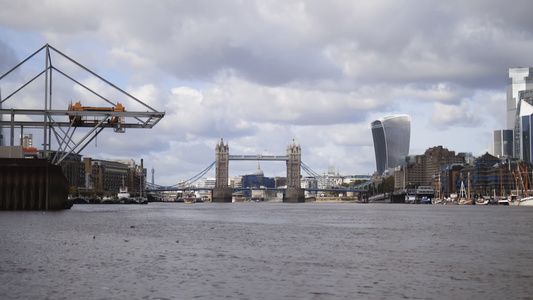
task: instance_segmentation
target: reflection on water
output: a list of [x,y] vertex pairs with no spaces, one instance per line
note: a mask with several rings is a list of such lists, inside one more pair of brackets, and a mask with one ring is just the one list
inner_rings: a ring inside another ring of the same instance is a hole
[[530,285],[533,278],[533,209],[528,207],[341,204],[302,203],[298,204],[274,203],[214,203],[206,204],[151,203],[143,206],[119,205],[76,205],[70,210],[55,212],[0,212],[0,299],[238,299],[374,299],[378,298],[445,299],[514,299],[530,297]]

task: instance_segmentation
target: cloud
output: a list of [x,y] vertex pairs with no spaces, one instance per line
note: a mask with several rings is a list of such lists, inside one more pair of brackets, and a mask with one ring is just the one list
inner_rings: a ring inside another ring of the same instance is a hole
[[[212,162],[214,147],[222,136],[235,153],[284,153],[286,144],[294,138],[302,145],[305,162],[320,173],[333,164],[345,173],[372,173],[375,168],[372,140],[369,125],[372,120],[391,114],[409,114],[412,119],[411,149],[422,152],[429,147],[442,144],[452,150],[481,153],[491,141],[491,131],[505,126],[505,89],[508,67],[533,66],[533,21],[528,15],[533,9],[531,1],[449,1],[436,3],[424,1],[235,1],[159,1],[155,2],[107,1],[21,1],[4,2],[0,15],[0,70],[7,70],[45,44],[50,44],[155,109],[166,112],[165,118],[151,130],[129,130],[123,135],[105,133],[83,151],[87,154],[104,158],[111,156],[143,157],[146,165],[153,165],[161,181],[171,183],[200,171]],[[53,63],[71,75],[82,75],[81,81],[114,101],[122,101],[129,111],[145,109],[125,96],[54,55]],[[61,107],[71,99],[79,99],[88,105],[98,99],[57,76],[53,102]],[[16,88],[16,84],[34,76],[31,71],[43,67],[43,60],[37,60],[1,82],[3,96]],[[38,86],[30,85],[13,105],[19,107],[40,105],[43,93]],[[232,172],[254,170],[256,165],[235,164]],[[284,167],[267,165],[264,171],[280,173]]]
[[458,105],[449,105],[438,103],[438,102],[434,104],[434,112],[430,120],[434,125],[441,128],[445,128],[450,126],[459,127],[471,127],[475,125],[479,122],[479,116],[471,111],[467,102],[463,101]]
[[4,41],[0,40],[0,57],[2,58],[0,61],[0,76],[5,74],[6,73],[18,63],[18,61],[14,50],[5,43]]

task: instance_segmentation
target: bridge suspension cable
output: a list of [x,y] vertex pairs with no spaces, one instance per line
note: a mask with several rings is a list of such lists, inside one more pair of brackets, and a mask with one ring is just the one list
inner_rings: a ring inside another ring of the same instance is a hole
[[215,161],[212,163],[206,168],[202,171],[196,175],[192,177],[187,180],[183,181],[182,183],[178,183],[178,185],[184,186],[184,187],[192,185],[194,183],[204,176],[205,174],[211,170],[214,165],[215,165],[216,161]]
[[[335,188],[340,186],[334,181],[326,176],[320,175],[302,162],[301,161],[301,166],[304,171],[311,177],[317,179],[318,183],[324,187],[333,187]],[[373,178],[363,183],[350,187],[349,189],[360,189],[368,186],[374,182]]]
[[184,189],[190,186],[201,178],[212,169],[213,166],[215,165],[216,161],[215,161],[199,173],[188,179],[184,181],[178,183],[171,186],[164,186],[153,184],[147,182],[146,184],[147,190],[171,190]]
[[338,184],[335,183],[334,180],[322,175],[320,175],[305,164],[301,161],[301,167],[310,177],[314,178],[318,181],[319,185],[319,186],[328,187],[338,187]]

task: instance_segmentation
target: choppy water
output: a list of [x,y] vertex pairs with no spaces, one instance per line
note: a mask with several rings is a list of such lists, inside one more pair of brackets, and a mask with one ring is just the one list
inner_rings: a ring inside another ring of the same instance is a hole
[[533,209],[528,207],[359,204],[288,203],[207,203],[201,204],[151,203],[147,205],[76,205],[70,210],[55,212],[0,212],[0,299],[310,299],[531,299],[533,274]]

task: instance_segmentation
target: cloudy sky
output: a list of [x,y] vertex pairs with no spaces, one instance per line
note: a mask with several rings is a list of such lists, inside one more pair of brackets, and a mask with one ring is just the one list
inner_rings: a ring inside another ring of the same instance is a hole
[[[83,155],[100,159],[123,158],[144,159],[145,167],[155,169],[155,183],[170,185],[193,176],[214,162],[214,147],[222,136],[229,144],[231,154],[258,154],[283,155],[293,138],[302,148],[302,161],[318,173],[324,173],[332,165],[342,174],[371,174],[376,170],[370,121],[391,114],[409,114],[412,119],[410,154],[422,154],[427,148],[440,145],[457,152],[471,152],[476,156],[485,153],[492,142],[492,130],[505,128],[505,89],[509,67],[533,67],[533,1],[470,0],[428,1],[424,0],[316,1],[267,0],[167,1],[94,0],[88,1],[57,0],[53,1],[0,0],[0,75],[4,73],[47,43],[154,108],[167,114],[152,130],[130,129],[124,134],[104,132],[83,151]],[[80,101],[87,106],[98,106],[97,100],[66,83],[59,84],[53,96],[58,110],[69,101]],[[0,82],[3,96],[13,91],[13,87],[36,75],[35,70],[44,65],[44,59],[35,58],[29,65]],[[27,107],[43,99],[43,87],[31,84],[25,94],[4,103],[4,107]],[[79,81],[104,93],[110,89],[63,61],[53,58],[58,67],[80,77]],[[252,173],[258,162],[231,162],[230,175]],[[261,163],[266,176],[286,176],[283,162]],[[34,131],[35,144],[41,143],[42,131]],[[127,111],[137,106],[122,99]]]

